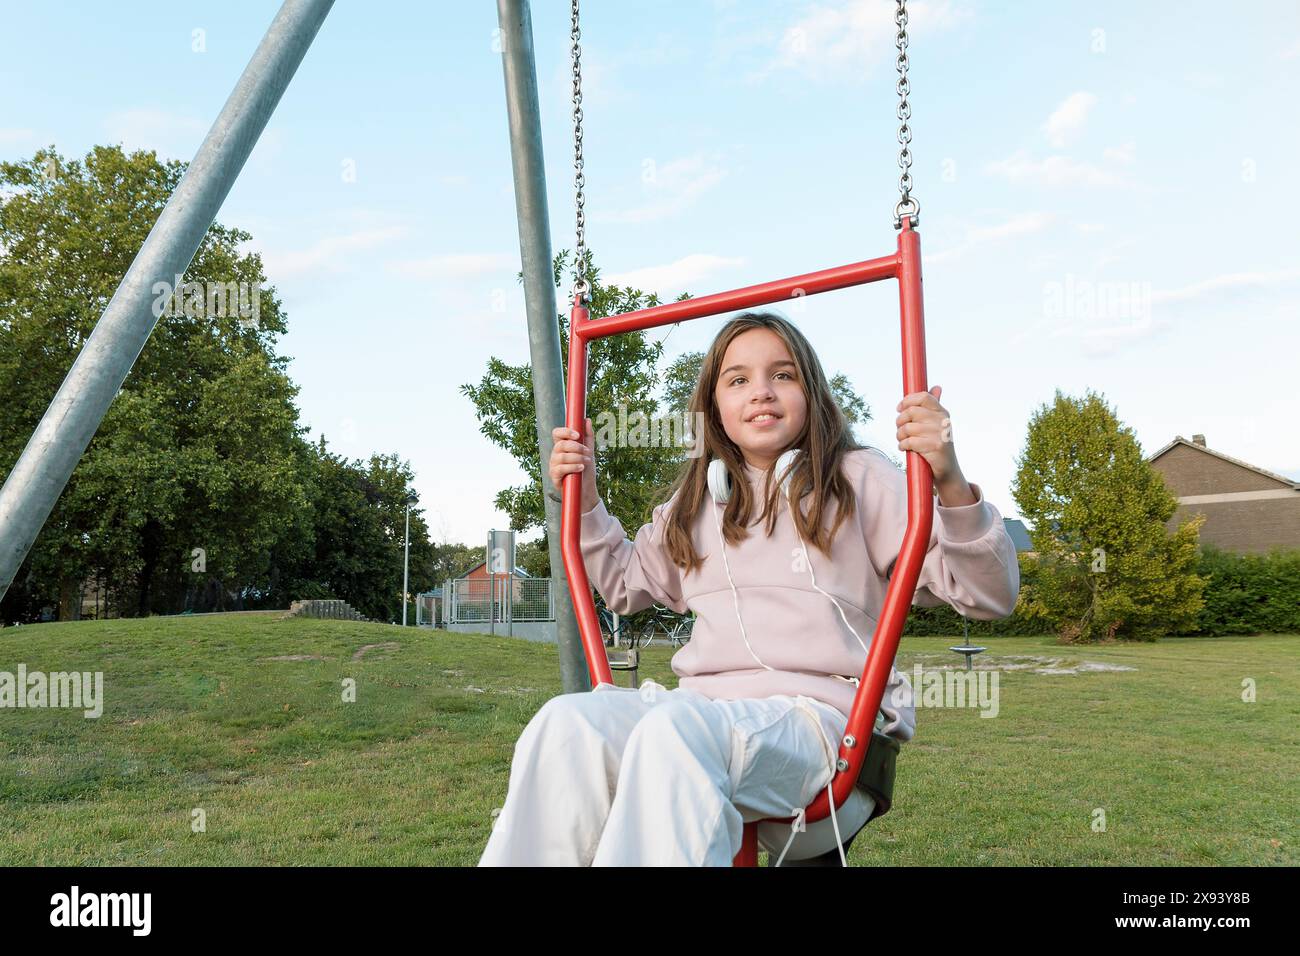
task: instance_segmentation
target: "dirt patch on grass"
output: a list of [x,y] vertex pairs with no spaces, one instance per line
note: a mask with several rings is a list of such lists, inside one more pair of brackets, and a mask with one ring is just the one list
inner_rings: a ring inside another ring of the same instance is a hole
[[[980,654],[973,657],[971,669],[977,671],[1027,671],[1031,673],[1045,675],[1074,675],[1085,673],[1137,671],[1133,666],[1044,655],[1005,655],[999,656]],[[965,662],[942,654],[920,654],[911,656],[926,670],[966,670]]]

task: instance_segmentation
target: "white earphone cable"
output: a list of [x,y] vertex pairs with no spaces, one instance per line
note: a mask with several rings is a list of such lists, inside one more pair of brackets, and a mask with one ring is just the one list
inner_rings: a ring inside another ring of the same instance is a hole
[[740,610],[738,595],[730,570],[725,550],[725,541],[722,534],[720,520],[718,516],[718,507],[713,507],[713,513],[720,543],[720,547],[729,584],[733,595],[738,623],[740,627],[742,638],[751,654],[760,665],[769,670],[776,670],[764,663],[754,651],[748,640]]

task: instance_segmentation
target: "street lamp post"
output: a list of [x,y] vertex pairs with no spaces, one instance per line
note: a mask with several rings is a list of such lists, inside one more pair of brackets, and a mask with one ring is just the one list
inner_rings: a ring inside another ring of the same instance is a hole
[[402,597],[403,606],[402,611],[402,627],[407,626],[407,596],[409,577],[409,524],[410,510],[416,499],[412,496],[408,496],[406,503],[405,530],[404,539],[404,567]]

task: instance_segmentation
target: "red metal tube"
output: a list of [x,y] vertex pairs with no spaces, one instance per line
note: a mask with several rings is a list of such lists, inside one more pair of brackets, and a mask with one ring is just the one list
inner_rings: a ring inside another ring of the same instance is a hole
[[[581,433],[586,426],[587,348],[597,338],[748,308],[890,278],[899,279],[903,396],[927,389],[920,242],[909,217],[904,217],[896,254],[853,264],[591,321],[582,300],[575,300],[571,313],[566,406],[566,426]],[[848,764],[834,776],[830,787],[838,810],[855,786],[872,739],[872,733],[930,537],[933,513],[932,474],[928,463],[919,453],[907,451],[908,524],[845,731],[856,743],[847,748],[842,739],[838,754]],[[589,669],[594,683],[613,683],[580,546],[581,473],[566,475],[562,489],[561,549]],[[735,865],[757,865],[757,823],[745,824],[745,840]],[[830,805],[824,790],[806,810],[806,822],[811,823],[829,816]],[[794,817],[773,818],[774,822],[792,822]]]
[[893,277],[898,272],[898,256],[888,256],[728,291],[585,322],[576,332],[581,338],[588,341],[614,334],[645,329],[696,318],[705,317],[844,288]]
[[[581,637],[591,677],[595,684],[613,682],[580,544],[581,504],[581,473],[571,473],[564,478],[562,490],[561,535],[561,551]],[[588,310],[578,297],[571,311],[566,402],[566,425],[580,434],[585,433],[587,381],[587,343],[574,330],[589,324]]]

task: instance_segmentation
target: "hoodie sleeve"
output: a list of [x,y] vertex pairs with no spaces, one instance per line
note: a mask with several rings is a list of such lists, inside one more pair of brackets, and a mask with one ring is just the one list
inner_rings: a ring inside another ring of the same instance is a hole
[[654,507],[651,523],[643,525],[637,532],[635,542],[628,540],[618,519],[607,510],[601,499],[594,508],[581,516],[581,548],[590,581],[603,597],[608,608],[618,614],[631,614],[658,602],[678,613],[686,613],[687,607],[682,597],[681,569],[671,561],[664,544],[665,510],[672,501]]
[[[932,607],[946,602],[963,615],[979,621],[1010,617],[1016,605],[1019,591],[1019,568],[1014,544],[997,509],[986,501],[978,484],[970,483],[978,501],[969,505],[943,506],[933,497],[934,515],[929,543],[917,583],[913,606]],[[881,577],[889,579],[899,555],[907,522],[907,475],[876,449],[867,449],[864,487],[860,489],[861,521],[872,566]]]
[[913,688],[908,678],[891,665],[891,672],[882,699],[878,723],[880,731],[903,742],[908,742],[914,738],[916,730],[916,719]]

